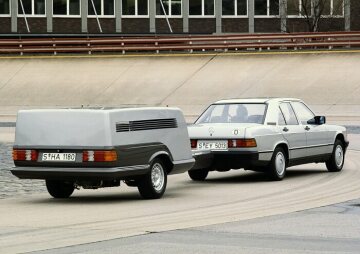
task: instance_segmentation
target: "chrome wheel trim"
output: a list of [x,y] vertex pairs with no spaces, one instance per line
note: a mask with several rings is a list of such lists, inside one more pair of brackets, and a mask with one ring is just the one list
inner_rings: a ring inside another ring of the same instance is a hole
[[276,171],[279,176],[282,176],[284,174],[286,166],[286,162],[284,154],[282,152],[278,152],[276,155],[275,160],[275,165]]
[[156,192],[161,192],[163,188],[165,181],[165,174],[162,165],[159,163],[155,163],[152,168],[151,173],[151,179],[152,185]]
[[341,145],[337,145],[335,151],[335,162],[337,167],[340,168],[342,165],[344,160],[344,156],[343,149]]

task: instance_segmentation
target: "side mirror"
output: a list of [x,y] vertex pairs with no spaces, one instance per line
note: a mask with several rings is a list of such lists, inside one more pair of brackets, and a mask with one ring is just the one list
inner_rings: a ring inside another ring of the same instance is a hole
[[307,122],[308,124],[317,125],[322,125],[326,123],[326,117],[324,116],[316,116],[312,119],[311,119]]

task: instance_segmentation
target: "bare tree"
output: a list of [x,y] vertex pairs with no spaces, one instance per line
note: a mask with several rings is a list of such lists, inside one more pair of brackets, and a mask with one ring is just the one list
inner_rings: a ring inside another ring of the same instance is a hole
[[332,19],[336,16],[342,16],[344,11],[345,5],[346,0],[282,0],[283,4],[287,4],[287,17],[290,15],[295,15],[301,17],[305,22],[309,32],[317,32],[319,29],[319,25],[322,19]]

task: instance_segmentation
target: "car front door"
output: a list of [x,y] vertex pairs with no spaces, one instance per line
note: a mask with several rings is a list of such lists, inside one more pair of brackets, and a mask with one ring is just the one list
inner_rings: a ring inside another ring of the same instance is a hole
[[302,102],[291,102],[298,119],[306,132],[307,142],[307,156],[316,156],[331,153],[332,149],[332,144],[329,144],[329,134],[330,134],[325,125],[308,124],[308,121],[314,118],[315,114]]
[[300,159],[306,157],[306,135],[303,126],[299,125],[298,121],[291,105],[289,102],[282,102],[279,106],[279,119],[278,123],[280,130],[284,137],[287,141],[289,146],[289,154],[290,158],[289,159],[293,160]]

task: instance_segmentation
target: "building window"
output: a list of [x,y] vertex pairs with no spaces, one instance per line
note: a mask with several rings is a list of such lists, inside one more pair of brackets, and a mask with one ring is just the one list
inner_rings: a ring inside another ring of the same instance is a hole
[[245,0],[223,0],[222,5],[222,15],[225,16],[246,16],[248,8],[247,3],[249,1]]
[[53,0],[53,15],[56,16],[79,16],[80,14],[80,0]]
[[311,16],[312,12],[312,7],[311,1],[313,0],[287,0],[287,15],[290,16]]
[[214,0],[190,0],[189,3],[189,15],[192,16],[214,16]]
[[290,16],[299,16],[301,12],[301,0],[287,0],[287,15]]
[[279,0],[255,0],[255,15],[258,16],[278,16],[279,14]]
[[[45,11],[46,9],[45,4],[45,0],[22,0],[24,11],[26,15],[30,15],[34,16],[38,15],[41,16],[45,15]],[[24,15],[21,4],[20,0],[18,0],[18,14],[20,15]]]
[[114,16],[114,0],[88,0],[88,15],[91,16],[95,16],[95,13],[92,2],[93,1],[96,10],[96,14],[99,16]]
[[10,14],[10,0],[0,0],[0,16],[4,15],[5,16],[9,16]]
[[[182,12],[182,1],[180,0],[162,0],[167,17],[168,16],[181,16]],[[156,0],[156,15],[160,16],[164,16],[164,12],[160,2],[160,0]]]
[[[288,16],[312,16],[313,12],[312,7],[311,0],[287,0],[287,12]],[[322,15],[325,16],[343,16],[344,14],[344,0],[323,0],[320,4],[319,8],[323,9],[322,10]]]
[[327,16],[343,16],[344,14],[344,0],[324,0],[323,10],[322,15]]
[[148,0],[122,0],[122,15],[125,16],[148,16],[148,4],[149,6]]

